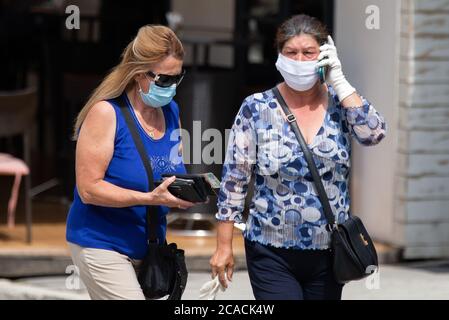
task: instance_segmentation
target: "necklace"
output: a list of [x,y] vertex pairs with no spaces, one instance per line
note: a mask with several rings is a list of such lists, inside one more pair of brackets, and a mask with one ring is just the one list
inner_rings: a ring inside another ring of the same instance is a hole
[[144,127],[148,133],[151,138],[154,138],[155,136],[155,132],[154,134],[155,128],[151,128],[145,124],[145,121],[142,121],[142,123],[144,126]]
[[143,118],[142,116],[142,121],[141,121],[148,134],[151,138],[154,138],[155,137],[155,133],[156,127],[151,126],[151,127],[148,125],[147,124]]
[[[143,115],[139,114],[141,121],[139,121],[143,127],[144,129],[148,134],[151,138],[153,138],[155,137],[155,133],[153,132],[157,129],[155,127],[151,127],[151,128],[147,125],[144,118],[143,119]],[[157,115],[155,115],[156,120],[157,122]],[[135,95],[134,94],[134,98],[133,101],[135,99]],[[133,103],[130,100],[131,104]],[[151,120],[153,120],[152,118]],[[156,112],[157,114],[157,111]]]
[[151,131],[150,129],[149,136],[152,138],[154,138],[155,134],[154,136],[154,129],[152,129]]

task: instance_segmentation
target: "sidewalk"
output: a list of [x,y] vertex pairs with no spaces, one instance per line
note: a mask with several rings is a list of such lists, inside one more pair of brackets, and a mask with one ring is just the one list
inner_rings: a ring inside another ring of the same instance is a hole
[[[449,299],[449,261],[430,261],[428,262],[399,264],[395,265],[381,265],[379,276],[379,288],[367,289],[366,280],[348,283],[343,290],[343,300],[406,300],[427,299],[444,300]],[[55,277],[23,279],[18,281],[12,281],[0,280],[0,299],[90,299],[82,285],[79,291],[67,290],[66,285],[67,277]],[[217,300],[254,300],[247,272],[239,271],[234,274],[234,279],[227,291],[218,293]],[[187,287],[183,296],[183,300],[197,300],[199,296],[199,288],[211,278],[209,272],[190,272]]]
[[[22,241],[25,237],[25,228],[23,224],[18,224],[15,229],[11,230],[2,225],[0,231],[0,299],[89,299],[88,295],[82,285],[79,291],[67,289],[66,283],[72,263],[65,240],[65,222],[44,221],[33,225],[34,240],[31,246]],[[358,283],[352,283],[346,287],[343,298],[347,299],[368,298],[396,298],[419,297],[425,287],[431,284],[435,298],[443,299],[449,297],[449,288],[444,284],[449,272],[437,273],[429,273],[423,270],[415,271],[404,265],[393,266],[383,265],[382,271],[381,290],[368,290],[363,287],[364,282]],[[215,249],[216,237],[198,237],[178,236],[169,231],[167,237],[169,242],[175,242],[186,251],[186,261],[189,272],[189,281],[185,292],[184,299],[197,300],[199,289],[203,283],[210,279],[210,273],[209,260]],[[246,270],[243,238],[240,231],[235,229],[233,248],[236,262],[234,282],[228,291],[219,295],[218,299],[238,300],[243,299],[254,299]],[[376,243],[381,265],[397,261],[399,251],[385,245]],[[414,276],[417,280],[413,283]]]
[[[449,299],[449,261],[435,261],[423,263],[412,263],[393,265],[381,265],[379,276],[379,288],[374,287],[372,281],[368,281],[368,287],[366,280],[356,281],[345,285],[342,296],[343,300],[406,300],[425,299],[445,300]],[[251,288],[248,275],[245,271],[235,273],[233,282],[225,293],[218,293],[217,300],[231,300],[254,299]],[[202,273],[195,273],[190,275],[189,282],[183,297],[185,299],[198,299],[198,291],[202,284],[210,279],[210,275]]]

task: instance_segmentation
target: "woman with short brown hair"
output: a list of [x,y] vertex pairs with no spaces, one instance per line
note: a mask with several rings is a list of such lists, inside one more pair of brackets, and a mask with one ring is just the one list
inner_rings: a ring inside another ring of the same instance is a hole
[[[212,273],[219,276],[221,284],[227,286],[226,278],[232,278],[234,262],[232,250],[233,222],[241,222],[246,193],[251,176],[255,175],[254,193],[244,234],[247,264],[255,299],[341,299],[342,287],[333,276],[330,247],[331,234],[326,227],[328,223],[321,204],[303,152],[295,135],[272,89],[249,96],[245,99],[235,120],[229,140],[218,203],[218,222],[217,249],[211,259]],[[278,55],[276,67],[285,80],[277,88],[293,114],[313,156],[336,219],[340,223],[346,220],[350,211],[349,185],[351,138],[366,146],[378,144],[384,137],[386,130],[385,121],[369,102],[358,94],[345,78],[335,47],[323,24],[315,18],[300,14],[286,21],[279,27],[276,40]],[[319,67],[327,68],[326,83],[320,83],[319,76]]]

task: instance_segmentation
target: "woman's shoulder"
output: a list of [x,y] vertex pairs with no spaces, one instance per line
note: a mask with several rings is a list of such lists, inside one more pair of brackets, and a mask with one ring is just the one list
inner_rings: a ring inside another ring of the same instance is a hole
[[110,137],[112,138],[114,134],[116,126],[116,117],[114,109],[111,104],[106,101],[99,101],[94,104],[89,110],[80,128],[79,135],[79,140],[92,139],[96,141],[104,141]]
[[102,100],[97,102],[92,106],[87,115],[86,120],[89,118],[97,120],[102,120],[98,122],[102,122],[115,121],[115,107],[110,101],[104,100]]
[[263,91],[254,93],[246,97],[243,102],[244,103],[249,104],[247,103],[262,104],[266,104],[270,102],[274,99],[274,95],[272,89],[270,89]]
[[245,98],[242,103],[241,110],[248,109],[254,114],[263,111],[264,109],[275,108],[277,103],[274,100],[274,95],[271,89],[265,91],[261,92],[257,92],[250,95]]

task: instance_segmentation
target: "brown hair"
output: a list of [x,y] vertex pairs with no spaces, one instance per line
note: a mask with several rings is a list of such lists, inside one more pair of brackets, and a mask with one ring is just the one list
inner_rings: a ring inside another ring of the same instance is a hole
[[316,18],[303,14],[299,14],[301,15],[296,15],[283,22],[279,28],[278,28],[275,40],[275,45],[278,51],[281,52],[286,42],[292,38],[299,35],[303,34],[307,34],[313,36],[320,46],[327,41],[328,31],[325,25],[320,21]]
[[148,72],[152,66],[170,55],[180,60],[184,59],[184,50],[180,41],[172,30],[167,27],[159,25],[148,25],[140,28],[134,40],[129,43],[123,52],[121,62],[111,71],[94,91],[85,105],[79,113],[74,127],[73,138],[75,141],[78,137],[78,132],[90,109],[97,103],[101,101],[117,97],[123,93],[132,83],[133,78],[138,74]]

